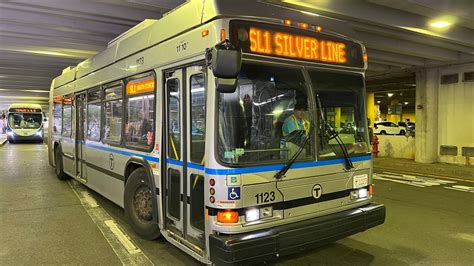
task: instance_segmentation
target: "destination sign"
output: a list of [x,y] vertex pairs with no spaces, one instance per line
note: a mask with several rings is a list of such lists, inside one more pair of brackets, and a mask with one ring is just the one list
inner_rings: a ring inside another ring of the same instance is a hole
[[154,78],[153,76],[149,76],[144,78],[133,80],[127,83],[126,88],[126,94],[128,95],[132,95],[150,92],[154,91],[155,87],[155,83]]
[[10,111],[9,112],[26,113],[41,113],[41,109],[22,108],[12,108],[8,110]]
[[230,25],[231,29],[231,39],[232,43],[240,47],[243,52],[308,61],[357,67],[363,67],[363,58],[361,45],[352,41],[311,30],[305,30],[291,27],[250,22],[238,21],[232,21]]

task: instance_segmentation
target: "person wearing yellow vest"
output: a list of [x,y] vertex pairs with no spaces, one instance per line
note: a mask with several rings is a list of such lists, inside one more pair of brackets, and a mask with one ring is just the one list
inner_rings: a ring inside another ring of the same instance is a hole
[[285,137],[289,135],[291,133],[296,130],[304,130],[306,135],[309,135],[310,123],[305,119],[304,119],[303,115],[307,108],[306,103],[302,102],[297,102],[295,105],[294,109],[294,113],[287,118],[285,120],[282,127],[283,135]]
[[[283,136],[285,140],[285,148],[287,149],[286,158],[287,159],[291,158],[299,149],[305,142],[306,138],[309,136],[310,124],[308,120],[304,119],[304,112],[306,111],[307,107],[306,103],[302,102],[297,102],[295,105],[293,114],[286,118],[283,123],[282,130]],[[296,131],[301,132],[300,134],[290,134]],[[302,132],[303,130],[305,134],[301,134]]]

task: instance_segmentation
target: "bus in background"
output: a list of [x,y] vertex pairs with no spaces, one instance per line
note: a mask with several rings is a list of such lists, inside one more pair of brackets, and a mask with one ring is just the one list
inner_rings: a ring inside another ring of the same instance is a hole
[[37,104],[26,104],[19,103],[15,104],[11,104],[8,110],[7,119],[7,140],[11,143],[15,143],[21,141],[28,141],[43,142],[44,134],[43,122],[44,118],[44,114],[42,111],[41,105]]
[[314,16],[257,1],[204,0],[189,1],[157,20],[146,20],[108,43],[106,50],[74,66],[64,69],[62,74],[52,81],[50,93],[49,161],[60,180],[73,178],[124,208],[128,222],[137,235],[150,240],[162,237],[203,263],[219,265],[257,263],[323,245],[382,224],[385,219],[385,206],[372,202],[372,163],[369,149],[365,103],[364,73],[367,67],[365,48],[361,43],[343,35],[350,27],[340,21],[321,16]]

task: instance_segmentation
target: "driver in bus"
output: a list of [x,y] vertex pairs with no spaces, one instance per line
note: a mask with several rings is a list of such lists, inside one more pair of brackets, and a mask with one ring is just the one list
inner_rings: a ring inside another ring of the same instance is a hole
[[304,118],[304,114],[307,109],[307,103],[303,101],[297,101],[294,108],[293,114],[286,118],[283,123],[282,130],[283,136],[286,142],[286,146],[288,149],[288,158],[290,158],[296,153],[299,148],[304,145],[306,139],[309,135],[310,126],[310,122]]
[[291,133],[296,130],[304,130],[305,135],[308,136],[310,127],[310,122],[304,118],[304,112],[307,111],[307,105],[305,102],[301,101],[295,104],[293,114],[286,118],[283,124],[282,130],[283,132],[283,136],[286,137]]

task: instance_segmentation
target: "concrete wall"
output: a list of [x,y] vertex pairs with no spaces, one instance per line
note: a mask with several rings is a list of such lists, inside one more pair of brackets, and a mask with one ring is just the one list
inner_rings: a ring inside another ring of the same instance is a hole
[[412,137],[392,135],[377,135],[379,142],[379,152],[378,157],[402,158],[409,159],[414,159],[415,153],[415,139]]
[[[465,72],[470,72],[474,71],[474,63],[469,63],[436,68],[430,68],[417,72],[416,121],[415,161],[427,163],[438,162],[442,162],[458,164],[464,164],[467,160],[461,156],[461,151],[462,147],[474,147],[474,81],[463,81],[463,76]],[[440,145],[456,146],[458,149],[458,155],[440,155]],[[448,74],[458,74],[458,82],[447,84],[441,84],[441,77]]]
[[[463,73],[474,71],[474,63],[464,65],[448,67],[439,69],[439,76],[458,73],[459,79],[458,83],[448,84],[439,84],[438,103],[438,158],[440,162],[462,164],[466,161],[461,155],[461,150],[463,146],[474,147],[474,81],[466,82],[463,81]],[[448,155],[439,155],[439,147],[442,145],[452,145],[458,147],[458,156]]]

